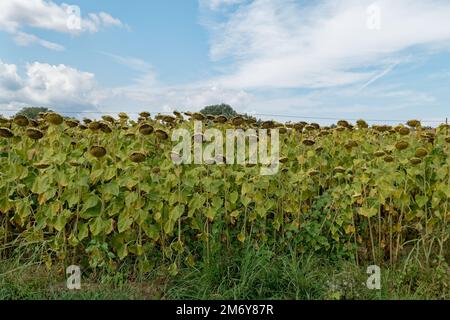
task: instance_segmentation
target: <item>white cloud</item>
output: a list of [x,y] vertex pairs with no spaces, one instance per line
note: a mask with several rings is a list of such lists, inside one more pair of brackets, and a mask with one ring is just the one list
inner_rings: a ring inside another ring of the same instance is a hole
[[246,1],[247,0],[201,0],[200,2],[201,6],[207,7],[208,9],[213,10],[217,10],[223,7],[229,6],[232,5],[240,4]]
[[124,27],[124,24],[118,19],[105,12],[95,13],[90,13],[83,17],[81,12],[76,12],[79,10],[72,10],[76,7],[65,4],[57,4],[50,0],[0,0],[0,31],[4,31],[13,35],[15,42],[22,46],[34,44],[37,44],[52,50],[63,50],[62,46],[39,38],[35,36],[21,31],[25,28],[33,28],[47,30],[75,35],[85,32],[98,32],[100,28],[113,26]]
[[[381,0],[376,2],[381,11],[381,30],[372,30],[367,27],[368,16],[366,10],[373,0],[347,0],[323,1],[301,5],[294,0],[255,0],[250,3],[241,5],[238,9],[231,13],[225,22],[219,22],[211,28],[211,57],[215,60],[230,59],[234,62],[232,71],[216,79],[217,83],[226,87],[245,88],[249,89],[269,87],[276,88],[314,88],[329,87],[366,82],[390,65],[392,60],[401,60],[402,51],[417,46],[448,45],[450,40],[450,2],[435,0],[425,2],[418,0]],[[367,67],[375,68],[375,71],[367,71]]]
[[84,72],[78,70],[62,64],[58,65],[52,65],[44,63],[35,62],[26,66],[26,75],[22,77],[18,74],[17,66],[12,64],[7,64],[0,61],[0,104],[14,106],[27,104],[48,106],[58,110],[81,110],[91,108],[95,108],[93,101],[93,92],[96,87],[95,78],[92,73]]
[[143,72],[147,72],[151,69],[151,65],[143,60],[138,58],[132,57],[126,57],[106,52],[100,51],[98,52],[110,58],[117,63],[121,64],[130,68],[137,71]]
[[62,51],[66,49],[61,45],[42,39],[34,35],[22,32],[19,32],[15,34],[14,39],[15,43],[20,46],[25,46],[23,47],[29,46],[33,44],[37,44],[48,49],[56,51]]

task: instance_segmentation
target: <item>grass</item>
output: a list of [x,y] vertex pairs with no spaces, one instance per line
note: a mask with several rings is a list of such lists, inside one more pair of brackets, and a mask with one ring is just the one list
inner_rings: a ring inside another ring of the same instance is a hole
[[150,299],[239,299],[281,299],[285,300],[300,299],[363,299],[367,300],[382,299],[450,299],[449,276],[448,270],[436,268],[423,269],[412,263],[400,265],[390,268],[382,268],[382,283],[381,290],[370,290],[365,286],[368,276],[364,267],[356,267],[353,262],[312,254],[296,255],[293,251],[279,256],[272,248],[261,248],[257,250],[250,245],[227,253],[218,251],[210,258],[211,263],[201,262],[194,268],[181,268],[176,276],[168,278],[165,266],[156,267],[152,272],[138,277],[130,275],[133,266],[125,264],[115,272],[105,273],[82,273],[82,290],[72,292],[66,288],[63,267],[53,266],[49,271],[45,265],[39,263],[39,256],[28,257],[28,265],[17,259],[4,259],[0,264],[0,299],[104,300],[127,299],[145,300]]

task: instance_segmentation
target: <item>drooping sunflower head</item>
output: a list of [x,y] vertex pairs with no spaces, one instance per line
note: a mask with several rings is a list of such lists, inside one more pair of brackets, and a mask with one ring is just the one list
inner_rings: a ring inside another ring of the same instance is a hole
[[50,164],[42,162],[38,163],[36,163],[32,166],[35,167],[37,169],[44,170],[42,169],[46,169],[50,167]]
[[427,156],[428,155],[428,151],[424,148],[420,147],[422,148],[418,148],[415,153],[415,157],[419,158],[423,158]]
[[118,115],[118,116],[121,120],[125,120],[129,119],[129,117],[126,113],[122,112],[121,111]]
[[201,121],[205,120],[205,116],[201,113],[200,113],[196,112],[198,113],[193,113],[192,116],[193,119],[196,120]]
[[232,119],[231,120],[232,124],[236,126],[239,126],[243,124],[244,122],[244,118],[240,116],[237,116]]
[[315,143],[315,141],[311,139],[306,139],[302,141],[302,144],[306,146],[313,146]]
[[144,124],[139,127],[139,132],[143,135],[148,135],[152,134],[154,130],[153,126],[152,126],[148,124]]
[[93,121],[88,124],[88,128],[93,131],[96,131],[100,129],[101,127],[101,126],[100,122],[96,121]]
[[12,138],[14,137],[14,133],[9,129],[8,128],[0,127],[0,137],[7,138]]
[[64,121],[66,122],[65,123],[68,127],[73,128],[77,127],[79,124],[79,120],[75,119],[68,119]]
[[369,127],[368,123],[364,120],[360,119],[361,120],[357,120],[357,123],[356,121],[358,128],[363,129],[365,129]]
[[387,163],[392,163],[394,160],[394,158],[390,155],[386,155],[383,160]]
[[146,155],[140,152],[133,152],[130,156],[130,160],[135,163],[141,163],[145,161],[146,157]]
[[54,112],[50,112],[52,113],[47,113],[46,118],[47,122],[54,125],[60,125],[64,122],[64,118],[60,115]]
[[400,141],[395,144],[395,148],[400,151],[407,149],[409,147],[409,143],[406,141]]
[[410,129],[406,127],[401,127],[398,131],[400,135],[405,136],[409,135],[410,133]]
[[418,128],[421,124],[422,123],[418,120],[409,120],[408,122],[407,120],[407,125],[413,128]]
[[410,163],[413,165],[420,165],[418,164],[422,163],[422,159],[417,157],[414,157],[410,159]]
[[40,130],[35,128],[29,128],[26,130],[26,134],[30,139],[35,140],[39,140],[43,138],[44,137],[44,133]]
[[167,132],[163,130],[159,129],[155,131],[156,136],[160,139],[163,140],[169,139],[168,138],[169,136]]
[[92,146],[89,151],[91,155],[97,158],[101,158],[105,156],[107,152],[105,148],[100,146]]
[[143,118],[147,119],[152,115],[148,112],[144,111],[144,112],[139,113],[139,116]]
[[102,118],[103,120],[112,124],[116,123],[115,122],[115,119],[111,116],[107,115],[103,115]]
[[18,115],[14,117],[13,122],[15,124],[18,126],[23,127],[25,127],[29,125],[29,120],[26,116],[22,115]]
[[337,122],[337,125],[343,127],[348,128],[350,125],[348,121],[344,120],[341,120]]

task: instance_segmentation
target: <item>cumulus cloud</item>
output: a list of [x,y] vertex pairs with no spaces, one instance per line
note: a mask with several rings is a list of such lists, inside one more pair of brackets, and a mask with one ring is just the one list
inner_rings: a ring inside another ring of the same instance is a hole
[[8,64],[0,61],[0,104],[5,105],[14,106],[27,104],[48,106],[58,110],[83,110],[95,108],[93,97],[93,92],[96,87],[95,77],[93,73],[84,72],[62,64],[58,65],[52,65],[45,63],[36,62],[29,64],[25,67],[26,71],[23,77],[19,75],[17,66],[13,64]]
[[0,31],[4,31],[13,35],[16,43],[22,46],[27,46],[32,44],[36,44],[52,50],[63,50],[62,46],[39,38],[34,35],[22,32],[24,28],[33,28],[47,30],[75,35],[85,32],[97,32],[103,27],[112,27],[110,26],[124,27],[124,24],[118,19],[105,12],[95,13],[90,13],[83,17],[79,8],[65,3],[57,4],[50,0],[0,0]]

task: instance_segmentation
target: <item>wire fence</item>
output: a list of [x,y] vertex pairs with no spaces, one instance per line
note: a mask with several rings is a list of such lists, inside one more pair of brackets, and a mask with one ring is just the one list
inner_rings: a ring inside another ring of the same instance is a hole
[[[277,114],[255,113],[248,113],[248,115],[256,117],[263,117],[282,118],[302,120],[315,120],[338,121],[342,120],[353,121],[357,121],[362,118],[345,118],[312,116],[296,115]],[[108,115],[117,114],[121,111],[57,111],[63,115],[66,114],[81,115],[88,114],[93,115],[97,114],[102,115]],[[367,122],[384,122],[403,123],[412,119],[363,119]],[[443,118],[442,120],[432,119],[424,119],[416,118],[424,123],[447,123],[447,118]],[[21,111],[21,109],[0,109],[0,113],[1,112],[15,113]],[[154,111],[150,113],[157,114],[172,114],[172,112],[166,111]],[[127,114],[132,115],[139,115],[141,112],[126,112]],[[186,112],[184,111],[178,111],[181,112]]]

